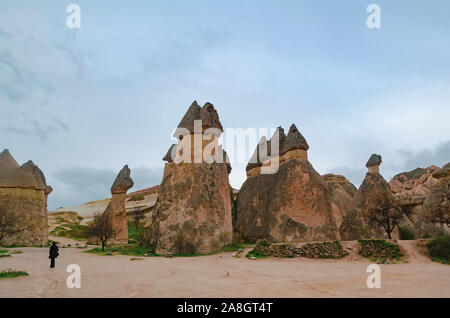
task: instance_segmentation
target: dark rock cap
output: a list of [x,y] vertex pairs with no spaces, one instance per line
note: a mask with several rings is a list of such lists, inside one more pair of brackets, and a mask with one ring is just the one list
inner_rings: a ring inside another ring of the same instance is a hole
[[265,136],[262,136],[255,150],[246,167],[246,171],[248,171],[254,168],[262,166],[262,162],[260,156],[260,150],[261,148],[264,154],[264,150],[265,151],[263,147],[267,148],[268,146],[268,142]]
[[195,100],[191,105],[186,113],[180,122],[173,136],[180,139],[187,133],[186,130],[193,135],[194,131],[194,125],[196,120],[202,120],[202,132],[210,128],[217,128],[221,132],[223,132],[223,128],[220,122],[218,114],[212,103],[207,102],[202,108],[198,104]]
[[211,128],[216,128],[222,132],[223,132],[223,128],[220,122],[218,114],[212,103],[207,102],[201,109],[199,119],[202,120],[202,126],[203,130],[205,130]]
[[172,152],[175,146],[176,148],[177,146],[176,144],[172,144],[166,154],[163,158],[162,160],[165,161],[169,162],[173,162],[172,153]]
[[133,187],[134,183],[130,176],[130,172],[131,172],[128,166],[129,165],[125,165],[119,173],[115,180],[115,181],[111,188],[111,193],[114,194],[121,193],[125,193],[132,187]]
[[450,176],[450,162],[449,162],[440,169],[433,173],[432,176],[437,179],[442,178],[448,176]]
[[[272,157],[272,156],[277,155],[281,155],[281,151],[283,148],[285,144],[287,137],[285,133],[283,128],[280,126],[278,127],[277,127],[273,135],[269,141],[267,143],[268,155]],[[272,152],[272,140],[274,140],[274,138],[278,138],[278,153],[274,152]]]
[[376,154],[372,154],[368,161],[367,160],[366,167],[368,168],[374,166],[378,166],[382,163],[382,159],[381,155]]
[[14,169],[19,167],[19,165],[14,158],[13,158],[8,149],[5,149],[4,151],[0,153],[0,168],[3,169],[9,169],[13,168]]
[[288,134],[281,151],[281,155],[291,150],[298,149],[306,150],[306,152],[309,148],[309,146],[307,143],[305,139],[294,124],[292,124],[289,130]]
[[46,184],[46,180],[44,175],[37,165],[34,164],[31,160],[20,166],[18,164],[6,148],[0,155],[0,187],[9,188],[17,188],[39,190],[44,190],[46,194],[52,193],[52,188]]

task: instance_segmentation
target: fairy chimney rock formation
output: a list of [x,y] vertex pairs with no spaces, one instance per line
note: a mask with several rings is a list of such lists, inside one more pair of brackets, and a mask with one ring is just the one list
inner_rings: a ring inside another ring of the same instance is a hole
[[128,224],[125,207],[125,202],[126,194],[129,189],[133,187],[134,183],[130,176],[131,171],[126,164],[119,173],[114,182],[111,189],[112,198],[106,209],[104,213],[109,214],[111,218],[112,225],[116,232],[116,235],[111,239],[111,244],[128,244]]
[[156,204],[155,212],[152,216],[153,242],[156,247],[156,252],[160,254],[177,253],[183,254],[208,253],[216,251],[231,241],[232,227],[231,213],[232,207],[232,193],[228,177],[231,167],[226,153],[217,142],[223,130],[217,111],[211,103],[206,103],[202,108],[195,101],[190,107],[173,135],[179,139],[179,144],[172,145],[163,159],[166,162],[158,200]]
[[367,217],[370,211],[376,208],[380,204],[392,201],[392,193],[389,185],[382,175],[378,173],[378,168],[381,163],[381,156],[373,154],[370,158],[366,165],[369,169],[363,182],[354,196],[350,205],[345,214],[339,230],[342,240],[355,240],[365,238],[387,238],[386,234],[381,226],[369,226]]
[[[308,143],[293,124],[287,136],[282,128],[278,127],[270,140],[261,139],[254,154],[247,167],[247,179],[241,188],[237,197],[236,218],[234,228],[236,232],[250,242],[254,242],[259,239],[268,239],[273,241],[296,242],[320,240],[333,240],[338,239],[336,221],[333,214],[331,196],[327,185],[321,175],[317,173],[307,158]],[[277,168],[270,170],[271,166]]]
[[34,246],[44,244],[48,242],[47,215],[47,197],[52,191],[52,187],[46,184],[46,180],[44,175],[40,169],[31,160],[20,166],[6,148],[0,155],[0,204],[2,208],[10,211],[16,216],[19,223],[16,228],[21,230],[16,234],[5,238],[2,245]]
[[[246,168],[247,177],[253,177],[263,173],[269,174],[273,172],[270,167],[275,167],[275,170],[281,165],[290,160],[295,158],[308,160],[307,151],[310,148],[305,139],[294,124],[292,124],[287,135],[285,133],[283,127],[278,127],[271,139],[267,141],[265,135],[261,138]],[[276,148],[272,152],[272,147]]]
[[379,174],[379,166],[380,166],[382,162],[382,158],[381,155],[374,154],[373,153],[366,164],[367,169],[368,167],[368,172],[371,173],[375,174]]

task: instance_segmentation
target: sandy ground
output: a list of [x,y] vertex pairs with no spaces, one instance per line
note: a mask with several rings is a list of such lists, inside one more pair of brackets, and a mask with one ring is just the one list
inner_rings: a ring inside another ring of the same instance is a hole
[[[316,260],[300,258],[286,259],[271,258],[252,260],[245,258],[234,258],[232,253],[222,253],[210,256],[166,258],[162,257],[148,257],[143,260],[131,261],[129,256],[101,256],[82,252],[84,249],[70,248],[60,249],[60,256],[57,260],[55,269],[49,269],[48,248],[19,248],[23,253],[0,259],[0,270],[8,269],[25,270],[31,276],[0,280],[0,297],[450,297],[450,266],[432,262],[418,252],[413,241],[403,241],[400,246],[408,256],[409,263],[381,265],[382,284],[380,289],[370,289],[365,285],[369,273],[365,272],[370,262],[360,257],[354,252],[349,256],[341,260]],[[66,285],[66,279],[71,274],[66,272],[66,267],[70,264],[78,264],[81,268],[81,289],[69,289]]]

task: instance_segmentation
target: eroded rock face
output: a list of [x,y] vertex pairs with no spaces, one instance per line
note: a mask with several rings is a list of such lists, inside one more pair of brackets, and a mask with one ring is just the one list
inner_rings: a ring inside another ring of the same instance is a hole
[[417,217],[421,211],[426,197],[429,194],[432,187],[437,184],[437,179],[432,176],[440,168],[436,166],[431,166],[427,168],[418,168],[408,172],[401,173],[393,177],[389,182],[390,187],[393,193],[395,202],[402,208],[402,210],[411,222],[414,223],[417,221]]
[[342,225],[339,230],[340,234],[342,240],[355,240],[365,238],[387,238],[387,237],[382,227],[376,226],[369,227],[366,220],[367,213],[371,210],[375,208],[378,202],[385,202],[392,199],[392,194],[389,185],[381,175],[377,173],[367,173],[363,182],[354,196],[352,201],[343,219]]
[[327,185],[331,195],[331,204],[334,217],[336,221],[337,229],[341,226],[343,218],[353,199],[353,198],[357,191],[356,187],[348,180],[344,176],[340,175],[331,174],[327,174],[322,176]]
[[167,163],[165,167],[163,180],[160,187],[160,194],[152,220],[159,233],[156,252],[160,254],[175,253],[184,253],[189,254],[200,253],[204,254],[216,251],[227,243],[231,242],[232,225],[231,214],[231,188],[228,181],[228,169],[224,163],[207,163],[195,164],[183,163],[179,164]]
[[114,228],[117,232],[115,236],[110,243],[113,244],[128,244],[128,222],[125,207],[126,192],[134,185],[133,181],[130,176],[131,171],[127,165],[125,165],[116,178],[114,183],[111,189],[112,198],[106,209],[104,213],[109,214]]
[[441,208],[445,211],[449,211],[446,214],[448,220],[448,214],[450,214],[450,201],[447,195],[450,193],[450,163],[443,166],[444,167],[433,172],[431,177],[435,179],[435,185],[431,188],[424,201],[422,209],[418,215],[414,229],[417,235],[428,235],[433,236],[443,232],[450,232],[449,228],[446,225],[429,222],[429,217],[436,212],[433,211],[437,208]]
[[337,229],[331,206],[331,196],[326,183],[307,160],[295,158],[281,165],[275,174],[262,174],[248,178],[240,189],[237,200],[237,218],[235,226],[235,231],[249,242],[254,242],[259,239],[267,239],[282,242],[295,242],[333,240],[338,239]]
[[17,163],[7,149],[0,154],[0,204],[17,216],[20,221],[18,227],[23,230],[16,234],[6,238],[1,244],[6,245],[31,246],[46,244],[48,240],[47,217],[47,196],[52,192],[52,188],[46,184],[45,176],[39,168],[31,160],[21,166]]
[[[195,101],[190,107],[180,123],[175,136],[180,139],[180,143],[171,146],[163,160],[168,162],[165,166],[163,180],[160,186],[160,192],[152,218],[151,228],[154,235],[153,239],[157,254],[192,254],[199,253],[204,254],[216,251],[231,241],[232,229],[232,193],[228,177],[231,167],[227,159],[227,155],[217,143],[217,138],[211,139],[207,129],[215,128],[214,136],[219,137],[222,127],[217,112],[212,104],[207,103],[201,108]],[[202,120],[202,125],[199,130],[194,130],[194,120]],[[190,148],[195,156],[190,155],[183,157]],[[201,155],[206,152],[212,156],[207,158]],[[214,154],[207,152],[210,148]],[[186,145],[188,141],[193,143]],[[197,158],[201,162],[196,162]]]

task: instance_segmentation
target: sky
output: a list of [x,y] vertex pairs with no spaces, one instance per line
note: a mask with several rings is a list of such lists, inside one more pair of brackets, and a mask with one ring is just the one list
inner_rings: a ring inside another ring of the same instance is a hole
[[[48,201],[49,210],[108,197],[115,177],[125,163],[131,168],[136,190],[161,183],[164,165],[163,156],[174,141],[171,136],[190,104],[196,99],[201,105],[209,101],[214,104],[224,128],[274,128],[281,125],[287,131],[294,122],[309,144],[309,160],[318,172],[343,174],[358,187],[366,174],[365,163],[373,152],[383,156],[380,172],[388,180],[398,173],[432,165],[441,166],[450,161],[450,2],[446,0],[417,1],[307,0],[213,0],[103,1],[71,0],[37,1],[1,0],[0,5],[0,151],[6,147],[20,164],[32,159],[42,170],[53,189]],[[67,5],[77,3],[81,9],[81,28],[67,28]],[[245,180],[245,162],[232,163],[230,184],[238,189]],[[366,8],[373,3],[378,4],[381,11],[381,28],[368,28]],[[255,144],[248,144],[251,156]]]

